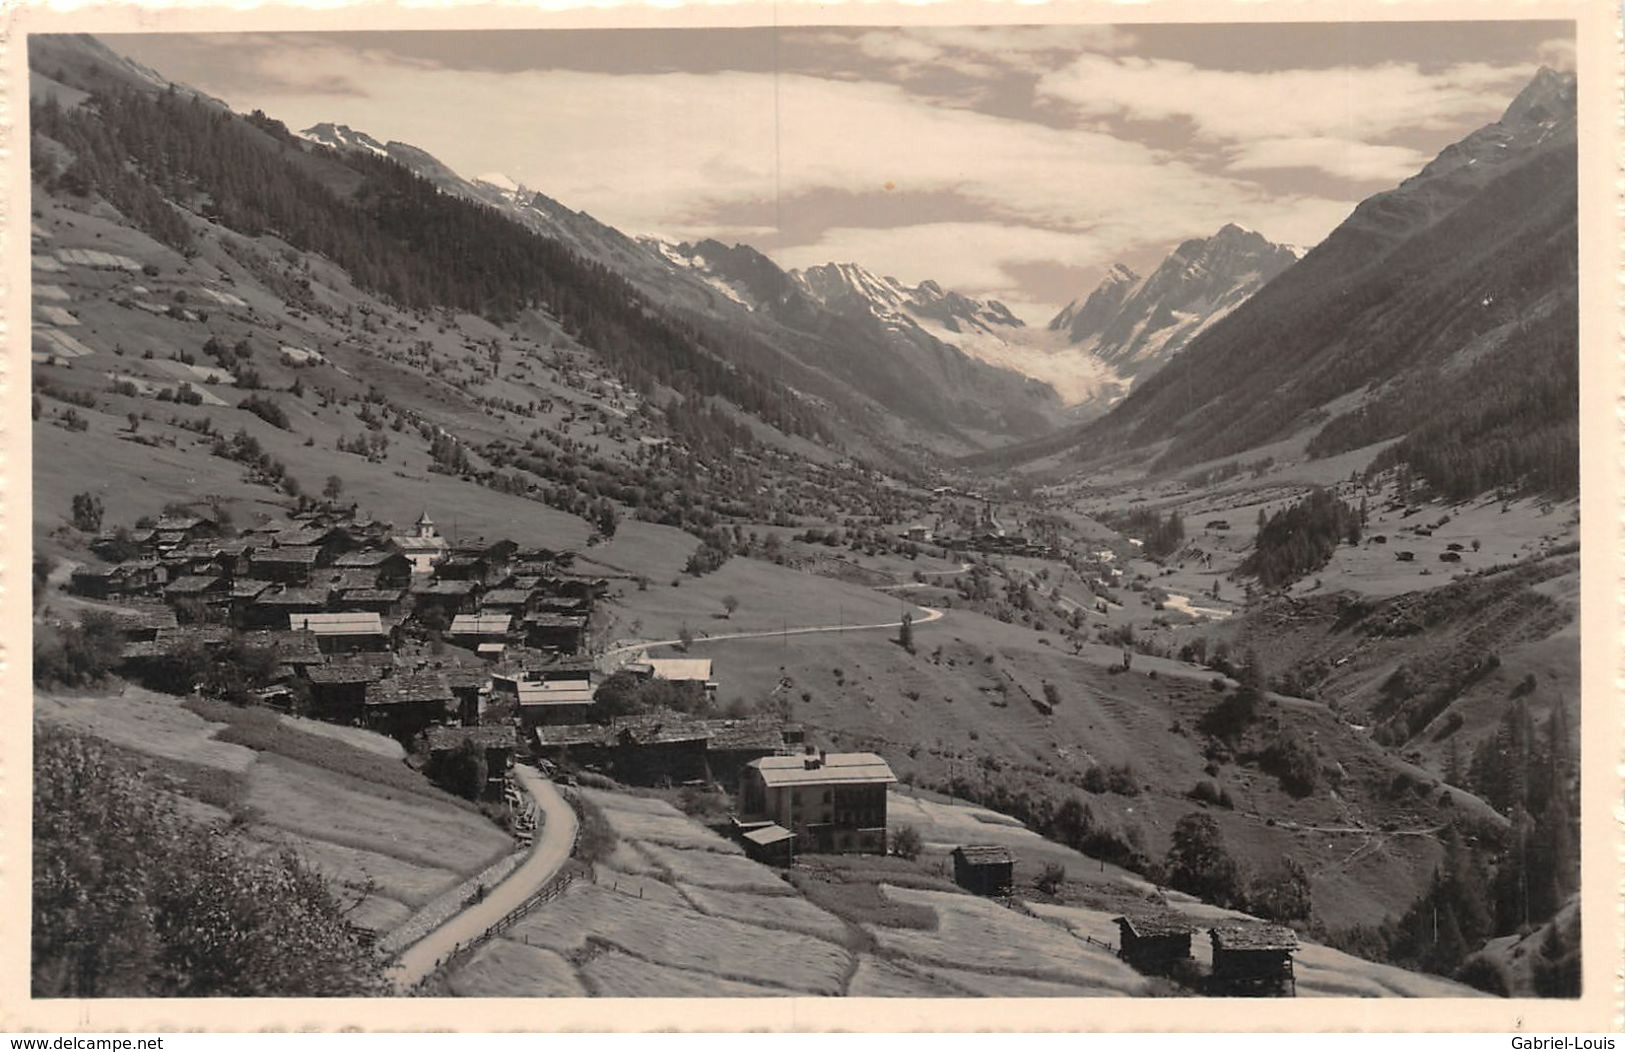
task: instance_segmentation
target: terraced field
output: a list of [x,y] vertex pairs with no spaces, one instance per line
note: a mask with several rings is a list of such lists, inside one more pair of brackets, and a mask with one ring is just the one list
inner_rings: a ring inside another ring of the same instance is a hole
[[[250,844],[269,850],[291,850],[328,877],[354,923],[384,935],[404,923],[415,911],[513,848],[513,842],[480,813],[424,784],[417,793],[361,776],[374,764],[389,768],[403,757],[398,744],[369,732],[285,719],[294,747],[307,736],[331,756],[352,757],[355,776],[288,756],[218,739],[229,727],[185,708],[177,698],[126,685],[121,692],[101,695],[41,693],[35,695],[35,719],[74,727],[127,750],[167,783],[188,812],[204,822],[237,819]],[[399,766],[403,785],[418,777]]]
[[[1118,997],[1170,992],[1166,984],[1145,978],[1116,958],[1114,912],[1020,900],[1008,905],[962,893],[946,880],[939,843],[917,862],[862,856],[805,858],[788,874],[753,862],[731,841],[689,819],[661,799],[583,789],[619,839],[595,867],[595,873],[482,949],[449,978],[448,989],[459,996],[595,996]],[[1299,993],[1323,996],[1466,996],[1474,991],[1445,981],[1367,962],[1320,946],[1306,944],[1298,956]],[[902,819],[920,828],[927,840],[961,840],[969,834],[1011,845],[1018,853],[1076,865],[1094,862],[1046,841],[990,810],[893,797]],[[1125,901],[1158,893],[1141,879],[1114,870],[1103,877]],[[1236,916],[1172,893],[1169,901],[1201,921]],[[1200,937],[1193,941],[1199,965],[1206,962],[1207,948]]]

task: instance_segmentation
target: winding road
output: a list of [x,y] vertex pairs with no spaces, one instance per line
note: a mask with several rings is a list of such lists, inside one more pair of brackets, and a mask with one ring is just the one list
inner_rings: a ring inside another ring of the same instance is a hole
[[570,855],[576,837],[577,814],[551,781],[526,764],[515,764],[512,775],[536,801],[545,818],[528,857],[481,900],[456,913],[438,928],[404,951],[391,970],[390,978],[398,990],[407,991],[433,972],[438,962],[453,953],[459,946],[478,938],[541,890],[555,877]]

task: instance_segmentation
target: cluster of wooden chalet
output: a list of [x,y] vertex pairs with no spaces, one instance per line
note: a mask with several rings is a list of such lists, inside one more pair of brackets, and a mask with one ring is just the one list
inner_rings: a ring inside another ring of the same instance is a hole
[[[1235,922],[1208,928],[1212,947],[1212,971],[1206,979],[1206,992],[1218,996],[1295,995],[1293,956],[1299,945],[1292,929],[1260,922]],[[1169,974],[1191,959],[1191,939],[1200,926],[1195,922],[1172,911],[1152,911],[1116,918],[1120,933],[1120,957],[1141,972],[1163,975]]]
[[[209,516],[165,516],[147,528],[104,534],[92,544],[97,553],[126,553],[133,542],[142,554],[107,566],[78,568],[70,577],[70,591],[111,602],[125,637],[121,671],[138,678],[157,672],[184,650],[218,651],[239,637],[275,655],[278,679],[261,697],[271,703],[290,701],[296,691],[309,694],[309,715],[341,723],[362,724],[405,739],[448,720],[477,725],[482,702],[491,690],[493,666],[523,679],[542,667],[559,665],[584,648],[591,609],[608,582],[568,572],[570,556],[547,550],[522,551],[512,540],[448,542],[425,513],[407,533],[394,532],[390,525],[332,509],[293,516],[289,524],[248,528],[229,538]],[[475,667],[413,650],[435,630],[484,659]]]

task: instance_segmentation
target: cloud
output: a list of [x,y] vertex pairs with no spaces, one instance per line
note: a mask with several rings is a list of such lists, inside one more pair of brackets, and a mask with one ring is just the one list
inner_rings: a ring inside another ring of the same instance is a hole
[[1321,136],[1308,136],[1295,138],[1264,139],[1241,144],[1228,152],[1226,166],[1231,171],[1243,172],[1294,169],[1313,169],[1342,178],[1362,182],[1396,183],[1418,171],[1429,159],[1427,155],[1408,147],[1376,144]]
[[1112,25],[992,26],[896,27],[863,31],[824,30],[811,32],[787,31],[787,36],[798,43],[817,45],[838,55],[841,51],[885,64],[878,74],[910,79],[950,71],[978,81],[1017,73],[1030,76],[1037,69],[1054,69],[1081,51],[1116,53],[1132,48],[1137,40],[1133,33]]
[[1239,142],[1270,138],[1332,138],[1351,141],[1379,140],[1400,131],[1450,128],[1476,119],[1491,120],[1498,116],[1511,94],[1533,74],[1528,68],[1466,63],[1427,73],[1414,64],[1390,63],[1371,66],[1276,70],[1261,72],[1210,69],[1177,60],[1086,54],[1039,79],[1037,94],[1085,117],[1188,122],[1197,137],[1210,141]]
[[1537,49],[1538,60],[1544,65],[1562,72],[1573,72],[1576,68],[1576,44],[1573,38],[1555,38],[1541,42]]
[[[968,293],[1030,305],[1058,292],[1023,279],[1037,263],[1082,273],[1124,259],[1159,258],[1174,243],[1236,221],[1278,241],[1312,246],[1346,216],[1361,195],[1333,180],[1391,183],[1422,166],[1416,128],[1457,127],[1497,116],[1527,71],[1463,65],[1427,75],[1408,65],[1243,74],[1117,54],[1133,37],[1085,26],[1073,40],[1046,26],[873,32],[814,30],[874,51],[868,62],[942,62],[1038,75],[1040,96],[1076,119],[1074,126],[1036,120],[1031,109],[993,113],[934,103],[918,87],[860,72],[850,78],[750,71],[609,73],[577,69],[488,70],[451,68],[292,35],[255,37],[252,46],[220,47],[185,78],[242,110],[259,107],[296,129],[327,120],[422,147],[462,173],[500,172],[632,234],[748,239],[793,266],[848,259],[912,283],[929,277]],[[1134,120],[1183,121],[1190,134],[1137,140]],[[366,91],[333,94],[321,78],[337,74]],[[885,198],[888,215],[844,200]],[[1381,141],[1396,128],[1412,131],[1403,145]],[[1112,54],[1078,52],[1089,41]]]

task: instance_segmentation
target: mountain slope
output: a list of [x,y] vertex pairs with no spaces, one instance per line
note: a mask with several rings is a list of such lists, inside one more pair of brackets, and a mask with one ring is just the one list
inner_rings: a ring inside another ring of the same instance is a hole
[[1296,251],[1270,242],[1258,234],[1229,223],[1210,238],[1188,240],[1177,247],[1149,276],[1143,278],[1121,264],[1114,266],[1104,281],[1084,300],[1071,303],[1050,322],[1049,328],[1104,362],[1127,380],[1143,379],[1162,367],[1203,331],[1229,313],[1298,259]]
[[1321,244],[1196,339],[1173,362],[1143,383],[1106,418],[1065,435],[979,459],[981,464],[1021,462],[1058,453],[1154,451],[1158,470],[1229,456],[1315,428],[1312,456],[1413,434],[1477,447],[1456,455],[1444,450],[1429,463],[1430,480],[1452,493],[1506,484],[1565,490],[1577,481],[1576,160],[1573,77],[1542,70],[1496,122],[1455,143],[1415,177],[1364,202]]
[[1051,431],[1059,419],[1060,402],[1052,386],[986,360],[955,340],[990,334],[995,327],[1016,328],[1021,323],[999,304],[983,305],[929,283],[912,290],[851,265],[829,265],[804,272],[786,272],[753,247],[707,240],[691,244],[649,243],[676,266],[687,268],[713,290],[715,315],[729,320],[747,316],[753,324],[778,331],[786,347],[803,362],[868,394],[892,412],[904,410],[937,422],[974,446],[997,434],[1033,436]]
[[386,156],[450,194],[487,205],[523,226],[564,245],[579,256],[603,266],[703,335],[721,353],[749,344],[753,363],[807,394],[842,408],[858,427],[885,438],[963,452],[1051,430],[1059,404],[1051,390],[1013,371],[987,365],[922,331],[896,332],[871,317],[827,308],[815,299],[789,295],[790,278],[764,255],[745,245],[729,248],[711,240],[694,245],[673,245],[653,239],[638,240],[498,174],[467,180],[422,149],[399,142],[384,143],[347,127],[323,123],[301,132],[305,139],[339,150]]

